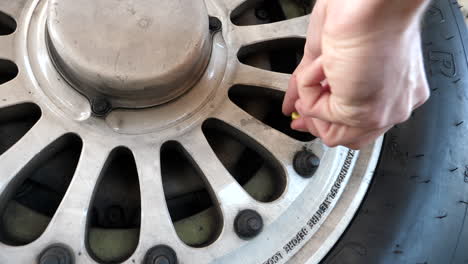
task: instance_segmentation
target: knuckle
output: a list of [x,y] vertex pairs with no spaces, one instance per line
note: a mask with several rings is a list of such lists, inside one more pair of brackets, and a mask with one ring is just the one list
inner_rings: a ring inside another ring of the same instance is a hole
[[300,113],[306,117],[309,117],[314,115],[314,112],[312,110],[313,106],[311,105],[309,104],[311,103],[306,102],[304,104],[303,102],[302,113]]
[[332,57],[330,56],[323,56],[322,60],[322,64],[324,68],[330,70],[331,68],[332,70],[335,63],[335,60],[330,58]]
[[406,122],[407,121],[410,119],[412,113],[412,109],[408,108],[410,107],[405,107],[399,111],[399,114],[397,118],[395,123],[397,124]]
[[383,117],[383,108],[369,104],[365,105],[353,106],[340,106],[336,107],[336,115],[344,124],[355,127],[379,128],[385,125],[385,120]]
[[363,122],[365,122],[365,126],[371,128],[381,128],[386,126],[387,124],[385,123],[387,123],[381,111],[378,111],[376,108],[375,111],[372,111],[368,112],[367,117]]
[[424,103],[428,101],[430,97],[430,92],[429,87],[427,83],[426,83],[419,89],[421,90],[420,99],[421,103]]
[[322,142],[327,146],[332,148],[335,147],[336,147],[340,145],[339,143],[340,143],[338,139],[329,136],[325,136],[322,138]]
[[358,123],[357,126],[362,127],[375,128],[379,128],[385,125],[385,120],[382,113],[379,109],[369,108],[365,109],[363,109],[363,111],[357,115],[353,117],[356,122]]
[[294,76],[295,80],[296,78],[297,87],[299,88],[303,88],[305,86],[306,82],[306,77],[305,73],[301,72],[296,72]]

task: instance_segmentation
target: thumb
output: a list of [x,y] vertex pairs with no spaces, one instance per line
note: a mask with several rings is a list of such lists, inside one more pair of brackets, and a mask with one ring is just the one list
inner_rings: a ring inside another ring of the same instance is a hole
[[313,118],[332,123],[338,123],[342,124],[342,120],[335,116],[332,106],[335,98],[331,92],[332,87],[328,84],[323,65],[323,57],[321,56],[311,64],[303,68],[301,73],[297,77],[297,86],[299,99],[295,103],[295,109],[303,116],[309,118]]

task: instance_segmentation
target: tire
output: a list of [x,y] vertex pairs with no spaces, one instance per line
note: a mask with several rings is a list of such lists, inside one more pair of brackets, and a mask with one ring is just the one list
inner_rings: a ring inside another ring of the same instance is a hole
[[467,30],[457,2],[453,0],[438,0],[433,2],[425,18],[423,30],[423,46],[428,78],[432,92],[429,102],[414,113],[409,121],[392,129],[386,136],[380,161],[370,190],[354,220],[339,242],[322,262],[326,264],[349,264],[360,263],[395,264],[406,263],[435,264],[450,263],[457,264],[468,263],[468,220],[467,216],[468,204],[468,104]]

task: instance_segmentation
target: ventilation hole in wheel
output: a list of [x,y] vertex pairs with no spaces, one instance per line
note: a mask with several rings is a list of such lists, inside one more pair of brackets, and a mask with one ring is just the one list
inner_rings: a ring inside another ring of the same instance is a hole
[[121,147],[112,151],[101,173],[99,181],[90,207],[91,209],[88,217],[87,240],[87,245],[90,255],[97,261],[101,263],[109,263],[122,262],[130,257],[137,247],[140,233],[141,210],[140,189],[135,160],[133,155],[129,149]]
[[12,34],[16,29],[17,25],[15,20],[8,15],[0,11],[0,35],[5,35]]
[[218,158],[230,173],[247,192],[255,199],[261,202],[271,202],[279,198],[284,191],[286,184],[284,170],[276,159],[263,147],[240,131],[221,121],[216,119],[208,119],[203,125],[203,131],[210,145]]
[[[8,60],[4,60],[0,59],[0,85],[5,83],[13,79],[17,76],[18,72],[18,69],[16,65],[12,62]],[[0,100],[2,99],[1,97]]]
[[80,138],[73,134],[68,134],[60,138],[51,144],[32,160],[16,176],[14,182],[9,185],[5,192],[7,197],[2,198],[7,201],[2,207],[2,213],[0,227],[0,238],[2,242],[11,245],[17,246],[29,244],[38,238],[44,232],[65,194],[72,179],[79,159],[82,146],[82,142]]
[[245,2],[234,10],[231,14],[231,19],[234,24],[240,26],[254,25],[270,23],[281,21],[310,14],[315,2],[314,0],[266,0],[262,1],[256,0],[251,0]]
[[296,131],[290,128],[291,121],[291,117],[284,116],[281,111],[284,94],[283,92],[277,91],[270,89],[252,86],[236,85],[231,88],[229,92],[229,97],[235,104],[254,117],[269,126],[299,141],[308,142],[313,140],[315,138],[310,134]]
[[35,104],[25,103],[0,109],[0,155],[4,153],[23,137],[34,125],[39,119],[41,115],[41,111],[39,107]]
[[185,150],[179,143],[171,141],[164,144],[161,150],[161,167],[163,184],[167,205],[176,230],[179,237],[183,242],[192,247],[203,247],[212,243],[220,234],[222,219],[219,209],[214,206],[215,202],[211,190],[205,183],[203,174]]
[[280,39],[262,42],[241,48],[238,54],[238,58],[243,63],[258,68],[271,71],[283,73],[292,74],[299,64],[303,56],[305,43],[305,39],[299,38],[288,38],[284,39]]

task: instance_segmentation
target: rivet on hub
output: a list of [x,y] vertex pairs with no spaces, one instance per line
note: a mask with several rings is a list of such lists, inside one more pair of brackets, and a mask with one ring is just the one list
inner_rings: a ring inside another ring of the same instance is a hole
[[52,245],[44,250],[40,255],[39,257],[38,264],[73,264],[74,262],[73,255],[71,251],[69,249],[62,245]]
[[263,220],[261,216],[256,211],[252,210],[244,210],[239,213],[236,217],[234,225],[235,231],[240,238],[245,239],[249,239],[253,238],[259,234],[260,234],[263,228]]
[[296,172],[301,176],[305,178],[309,178],[313,176],[318,168],[320,164],[320,159],[315,155],[311,152],[307,150],[303,150],[298,152],[294,155],[293,166]]
[[112,107],[109,101],[104,98],[96,98],[91,101],[91,109],[94,115],[100,117],[102,117],[108,114],[112,109]]
[[222,29],[222,23],[218,18],[214,17],[209,17],[209,29],[212,31],[218,31]]
[[150,249],[147,253],[144,260],[143,264],[177,264],[178,262],[176,254],[170,247],[163,245],[159,245],[161,246],[156,246]]

